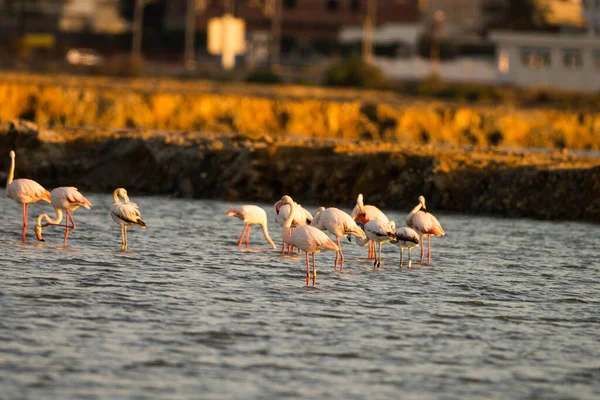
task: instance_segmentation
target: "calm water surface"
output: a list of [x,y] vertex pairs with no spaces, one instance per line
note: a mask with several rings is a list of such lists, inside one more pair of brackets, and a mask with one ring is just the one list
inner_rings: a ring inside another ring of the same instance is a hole
[[[366,258],[366,248],[343,242],[346,264],[343,273],[333,272],[333,252],[318,254],[319,277],[317,287],[305,287],[304,257],[283,257],[275,250],[268,249],[259,229],[253,229],[250,250],[239,251],[235,243],[243,227],[241,221],[223,216],[230,203],[134,196],[150,228],[129,230],[130,251],[120,252],[120,228],[108,217],[111,195],[91,195],[92,210],[79,209],[73,214],[79,228],[72,232],[67,249],[62,247],[62,231],[46,228],[45,243],[36,242],[30,228],[28,244],[20,244],[20,207],[0,192],[4,222],[0,227],[0,399],[112,399],[339,398],[348,399],[401,398],[430,399],[600,398],[600,226],[580,223],[559,223],[437,214],[448,236],[433,240],[433,265],[399,269],[397,247],[385,245],[382,270],[373,270]],[[51,210],[49,205],[30,206],[30,225],[34,215]],[[271,220],[270,231],[278,246],[281,242],[280,228]],[[401,223],[407,213],[389,212],[388,216]]]

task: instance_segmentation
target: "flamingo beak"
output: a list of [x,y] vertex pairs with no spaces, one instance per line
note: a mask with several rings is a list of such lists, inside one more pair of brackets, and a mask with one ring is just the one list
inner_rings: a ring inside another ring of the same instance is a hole
[[34,229],[36,236],[38,240],[43,242],[45,241],[42,236],[42,227],[38,225],[34,227]]

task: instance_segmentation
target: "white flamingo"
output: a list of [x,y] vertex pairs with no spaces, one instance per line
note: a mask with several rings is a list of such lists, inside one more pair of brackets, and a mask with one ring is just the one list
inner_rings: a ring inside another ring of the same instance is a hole
[[241,235],[240,236],[238,242],[238,247],[241,247],[245,233],[246,237],[245,243],[247,249],[249,244],[249,239],[252,223],[261,226],[265,238],[273,248],[277,247],[269,235],[268,228],[267,214],[262,208],[255,205],[244,205],[239,207],[231,209],[226,212],[226,216],[231,217],[236,217],[246,223]]
[[[298,226],[305,225],[309,225],[313,219],[313,217],[311,213],[299,204],[295,203],[297,207],[295,208],[293,221],[292,222],[292,229]],[[275,219],[278,224],[283,227],[284,224],[291,211],[291,207],[288,205],[283,205],[280,199],[274,204],[275,214]],[[284,241],[282,244],[282,249],[281,254],[284,254],[287,245]],[[288,246],[288,254],[292,253],[292,248]]]
[[51,202],[50,196],[50,192],[38,183],[29,179],[14,179],[15,165],[15,153],[12,149],[9,154],[11,161],[11,165],[8,176],[6,187],[6,197],[13,199],[18,203],[22,205],[23,220],[22,237],[22,242],[26,242],[26,240],[28,205],[37,203],[40,201]]
[[364,230],[367,239],[357,239],[357,243],[361,246],[365,246],[370,241],[379,245],[379,256],[375,255],[374,267],[379,268],[381,264],[381,260],[382,244],[386,242],[395,240],[395,224],[393,221],[389,222],[385,222],[380,220],[372,220],[363,225],[360,221],[358,224]]
[[428,247],[428,264],[431,264],[430,245],[430,236],[434,235],[438,237],[446,235],[439,221],[431,214],[427,212],[424,197],[420,196],[418,205],[414,207],[407,217],[406,222],[408,226],[416,230],[420,236],[420,245],[421,249],[420,260],[422,264],[424,255],[423,241],[423,237],[427,237]]
[[290,196],[284,195],[281,200],[283,205],[288,204],[291,208],[291,212],[284,223],[282,235],[284,242],[290,245],[298,248],[302,250],[306,253],[306,268],[307,272],[306,279],[306,285],[308,285],[310,280],[310,269],[309,265],[308,254],[312,252],[313,278],[313,286],[316,284],[317,272],[315,261],[315,254],[321,251],[339,251],[339,247],[322,231],[310,225],[304,225],[296,227],[292,232],[292,222],[295,209],[297,206]]
[[332,207],[325,209],[324,207],[320,207],[317,211],[315,217],[311,223],[311,225],[321,230],[327,230],[336,237],[336,242],[339,250],[336,254],[336,257],[334,265],[334,270],[337,270],[338,258],[338,254],[340,259],[340,272],[343,268],[344,258],[340,241],[340,237],[347,237],[350,241],[350,235],[354,235],[358,238],[366,239],[365,233],[356,223],[351,216],[338,208]]
[[[50,194],[51,203],[57,215],[56,219],[52,220],[47,214],[42,214],[38,216],[36,225],[34,229],[38,240],[43,241],[42,232],[42,228],[50,225],[57,226],[62,226],[60,223],[63,217],[63,209],[66,213],[64,228],[65,228],[64,239],[64,246],[66,246],[69,233],[69,229],[76,229],[76,224],[70,212],[82,207],[89,209],[93,205],[74,187],[59,187],[52,190]],[[43,226],[40,222],[45,218],[47,222]],[[69,225],[69,219],[70,221],[72,225]]]
[[411,252],[412,248],[416,247],[420,244],[419,235],[414,229],[407,227],[396,228],[395,232],[396,240],[392,242],[397,245],[400,249],[400,268],[403,264],[403,250],[408,248],[408,255],[409,259],[408,268],[411,268]]
[[[353,210],[351,216],[355,221],[360,222],[364,225],[365,224],[372,220],[380,220],[384,222],[389,222],[388,217],[378,208],[374,206],[370,205],[364,205],[363,199],[363,195],[359,194],[357,197],[356,205]],[[375,258],[375,242],[368,242],[369,246],[368,253],[368,259]]]
[[[145,229],[147,226],[143,221],[137,204],[130,201],[127,192],[124,188],[118,188],[113,191],[114,204],[110,207],[110,215],[113,220],[121,226],[121,236],[122,240],[121,249],[126,250],[128,246],[127,231],[127,226],[134,226],[138,225]],[[122,202],[119,197],[123,198]]]

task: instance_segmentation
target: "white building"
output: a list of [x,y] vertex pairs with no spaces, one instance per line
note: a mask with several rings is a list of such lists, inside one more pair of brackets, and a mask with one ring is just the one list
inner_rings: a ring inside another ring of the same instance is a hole
[[579,91],[600,91],[600,38],[586,35],[564,35],[502,32],[495,32],[490,36],[497,46],[497,57],[499,77],[501,81],[527,87],[543,87],[562,90]]

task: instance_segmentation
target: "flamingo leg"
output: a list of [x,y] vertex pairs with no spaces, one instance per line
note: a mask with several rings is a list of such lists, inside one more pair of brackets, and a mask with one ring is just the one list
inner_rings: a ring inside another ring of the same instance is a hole
[[430,248],[430,244],[431,236],[432,235],[428,236],[428,264],[431,264],[431,259]]
[[25,203],[22,208],[23,208],[23,220],[22,237],[22,241],[23,243],[26,242],[27,221],[28,208],[28,204],[26,203]]
[[121,249],[124,250],[125,250],[125,225],[121,225]]
[[409,246],[408,250],[408,254],[409,258],[408,268],[411,268],[411,249]]
[[128,246],[127,228],[127,227],[128,226],[124,226],[125,240],[124,249],[126,250]]
[[421,253],[420,254],[420,262],[422,265],[423,261],[424,254],[423,241],[423,236],[421,233],[420,237],[420,241],[419,241]]
[[242,247],[241,246],[243,240],[243,237],[246,231],[249,226],[249,224],[246,224],[238,240],[238,247]]
[[379,243],[379,248],[378,267],[379,269],[381,265],[382,255],[382,243]]
[[339,253],[340,252],[336,251],[336,256],[334,264],[334,271],[337,271],[337,267],[339,255]]
[[340,238],[338,236],[337,239],[337,244],[339,249],[340,259],[340,267],[339,271],[342,271],[343,269],[344,262],[344,258],[342,250],[342,247],[340,242]]
[[317,271],[315,261],[315,254],[313,251],[312,255],[313,273],[313,288],[316,284],[317,274]]
[[76,227],[75,222],[72,216],[68,210],[66,210],[66,212],[67,218],[71,220],[72,226],[71,224],[70,228],[75,229]]
[[403,248],[400,248],[400,268],[402,268],[403,262]]
[[68,222],[69,222],[68,210],[67,213],[65,220],[65,225],[64,242],[64,246],[68,245],[67,244],[67,242],[69,231],[69,226]]
[[306,269],[307,273],[306,278],[306,286],[310,285],[309,284],[310,278],[310,270],[308,256],[308,252],[306,252]]
[[249,244],[249,238],[251,229],[251,225],[249,224],[247,224],[247,234],[245,244],[246,244],[246,248],[248,248]]

